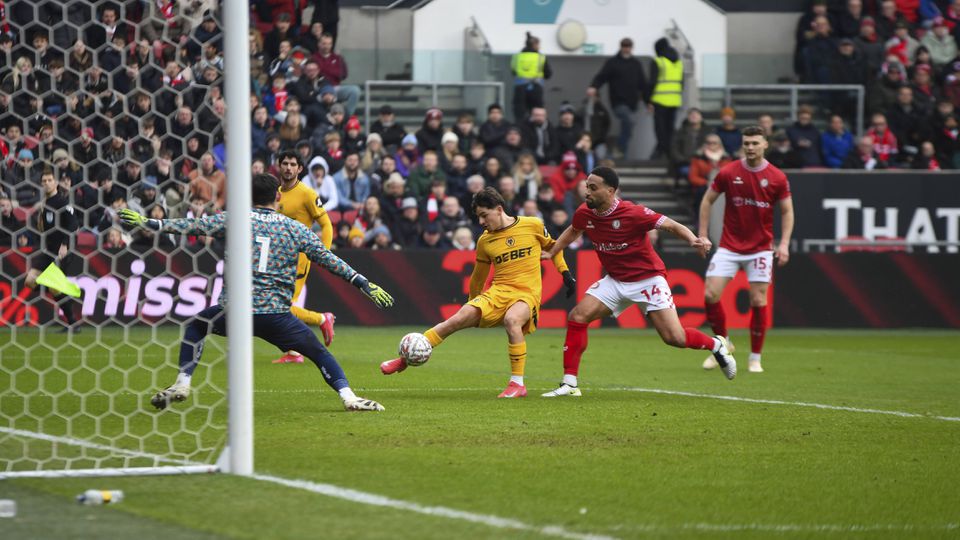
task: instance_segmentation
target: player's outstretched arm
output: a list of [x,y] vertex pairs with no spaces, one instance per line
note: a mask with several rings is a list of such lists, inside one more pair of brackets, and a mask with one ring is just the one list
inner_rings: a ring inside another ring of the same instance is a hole
[[583,231],[576,229],[572,226],[568,226],[556,241],[549,249],[545,250],[541,253],[541,259],[553,259],[557,253],[561,253],[567,246],[578,239],[582,235]]
[[[571,297],[576,291],[576,279],[573,277],[565,260],[563,250],[556,253],[552,258],[552,262],[562,277],[566,288],[566,297]],[[541,241],[542,249],[548,250],[557,242],[551,238],[545,229]]]
[[779,201],[779,205],[781,216],[781,239],[775,251],[774,255],[777,260],[780,267],[786,265],[790,257],[789,246],[795,219],[792,201],[792,197],[787,197]]
[[121,222],[129,226],[176,234],[187,234],[192,235],[222,237],[225,233],[225,226],[226,212],[200,218],[190,218],[168,219],[161,220],[148,218],[130,209],[121,209],[118,213]]
[[712,245],[709,239],[703,236],[698,237],[687,227],[669,218],[665,217],[659,228],[667,231],[687,242],[689,246],[697,250],[701,257],[706,257],[710,250]]
[[321,266],[352,284],[379,307],[383,308],[392,306],[394,302],[393,297],[383,289],[365,278],[339,257],[326,248],[318,237],[311,231],[301,224],[296,223],[296,229],[300,245],[299,251],[303,252],[313,262]]

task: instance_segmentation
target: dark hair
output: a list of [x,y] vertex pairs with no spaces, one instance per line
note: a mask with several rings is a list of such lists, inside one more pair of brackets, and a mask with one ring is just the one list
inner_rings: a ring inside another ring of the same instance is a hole
[[597,166],[590,173],[590,175],[594,175],[599,177],[603,180],[604,184],[615,189],[619,189],[619,177],[615,170],[609,167],[603,166]]
[[278,165],[287,159],[294,159],[299,167],[303,166],[302,160],[297,152],[291,149],[289,149],[281,152],[278,157],[277,163]]
[[493,110],[500,110],[502,113],[502,107],[498,103],[494,103],[490,105],[489,105],[487,110],[488,114]]
[[280,186],[279,180],[274,176],[270,174],[258,174],[253,176],[252,181],[252,205],[268,205],[276,201],[276,197]]
[[762,127],[754,125],[745,127],[741,130],[741,134],[743,137],[754,136],[764,136],[767,134]]
[[506,207],[506,203],[501,194],[495,189],[489,186],[484,188],[473,196],[472,203],[472,208],[475,214],[476,213],[477,208],[495,209],[497,206]]

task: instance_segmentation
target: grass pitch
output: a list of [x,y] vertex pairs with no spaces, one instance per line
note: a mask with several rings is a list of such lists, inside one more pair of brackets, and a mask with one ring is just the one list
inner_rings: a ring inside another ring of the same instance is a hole
[[[17,519],[0,519],[0,538],[61,538],[174,536],[181,538],[526,538],[603,536],[621,538],[957,538],[960,533],[960,334],[953,332],[867,332],[774,330],[768,335],[763,374],[747,373],[744,352],[739,376],[732,382],[700,368],[704,353],[667,348],[651,331],[593,330],[581,370],[582,398],[542,399],[537,395],[555,386],[561,375],[562,331],[540,330],[529,339],[526,400],[496,400],[510,373],[503,331],[464,330],[439,347],[428,364],[387,378],[378,373],[378,362],[390,358],[406,328],[339,328],[333,350],[358,394],[383,402],[386,413],[346,413],[313,365],[270,365],[277,353],[258,341],[255,371],[255,452],[257,473],[344,488],[336,495],[377,501],[347,489],[390,498],[392,507],[375,506],[264,481],[226,475],[0,481],[0,498],[16,498],[21,505]],[[103,331],[101,341],[140,351],[149,373],[126,372],[126,385],[137,390],[113,405],[131,408],[130,429],[141,434],[150,423],[179,417],[177,412],[152,413],[144,407],[153,383],[170,384],[176,374],[174,354],[163,367],[163,348],[149,346],[139,334]],[[44,407],[43,401],[25,402],[9,389],[29,383],[9,377],[23,359],[7,346],[0,361],[0,419],[9,423],[23,406]],[[90,487],[125,490],[126,500],[112,507],[79,507],[71,497]],[[45,385],[85,384],[82,370],[59,382],[54,355],[43,364],[42,349],[32,348],[30,360]],[[45,334],[42,341],[60,354],[77,345],[82,354],[94,354],[90,332],[61,347],[66,338]],[[213,404],[223,396],[215,383],[192,398]],[[165,344],[179,341],[179,328],[152,329]],[[0,446],[0,462],[17,458],[15,445]],[[742,351],[749,347],[746,334],[732,336]],[[225,380],[221,365],[211,380]],[[823,410],[811,403],[848,408]],[[99,384],[114,384],[106,373]]]

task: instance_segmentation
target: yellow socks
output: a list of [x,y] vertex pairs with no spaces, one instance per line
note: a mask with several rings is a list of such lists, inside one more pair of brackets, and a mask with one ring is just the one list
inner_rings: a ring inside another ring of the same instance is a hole
[[511,380],[523,386],[523,378],[525,367],[527,347],[525,342],[514,344],[508,344],[508,349],[511,367]]
[[432,328],[424,332],[424,336],[427,338],[431,345],[431,346],[435,348],[443,342],[443,338],[441,338]]
[[324,315],[318,312],[312,311],[296,306],[291,306],[291,313],[299,319],[308,325],[318,326],[323,324],[325,320]]

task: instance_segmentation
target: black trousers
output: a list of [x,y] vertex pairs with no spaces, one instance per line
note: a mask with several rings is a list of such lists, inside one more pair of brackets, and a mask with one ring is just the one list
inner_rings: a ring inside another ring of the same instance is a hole
[[655,154],[668,159],[676,120],[676,115],[678,108],[672,107],[666,107],[654,104],[654,127],[657,140]]

